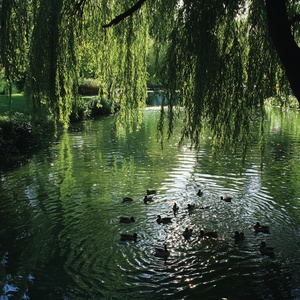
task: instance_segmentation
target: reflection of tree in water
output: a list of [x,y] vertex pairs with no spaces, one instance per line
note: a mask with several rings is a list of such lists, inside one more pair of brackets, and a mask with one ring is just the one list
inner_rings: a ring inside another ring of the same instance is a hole
[[[290,111],[286,112],[280,109],[267,109],[267,114],[268,120],[265,124],[265,131],[269,133],[268,138],[265,142],[264,156],[265,162],[263,168],[263,180],[266,185],[272,185],[272,194],[275,194],[276,199],[285,206],[287,201],[293,201],[297,195],[300,187],[300,183],[297,179],[300,173],[298,153],[299,155],[299,146],[298,142],[300,138],[300,132],[299,111]],[[280,181],[281,185],[278,185],[278,181]]]
[[72,197],[72,193],[76,185],[76,179],[74,178],[73,161],[73,157],[71,149],[70,138],[68,133],[64,133],[60,141],[59,148],[57,163],[59,169],[58,173],[61,178],[60,191],[60,197],[62,204],[66,201]]

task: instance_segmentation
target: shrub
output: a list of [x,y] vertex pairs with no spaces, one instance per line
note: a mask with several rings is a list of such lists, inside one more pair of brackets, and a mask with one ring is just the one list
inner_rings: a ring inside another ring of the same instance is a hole
[[[8,95],[9,93],[9,86],[6,80],[5,80],[3,72],[0,72],[0,95]],[[11,85],[11,93],[14,94],[19,93],[21,89],[21,82],[17,82],[17,83],[12,82]]]
[[49,143],[49,139],[53,134],[53,124],[49,121],[45,121],[34,126],[31,124],[30,116],[20,113],[16,113],[13,117],[9,118],[2,119],[0,122],[0,157],[8,159],[9,157],[21,155],[26,154],[31,152],[35,149],[40,147],[46,143]]
[[71,115],[70,116],[70,122],[79,121],[87,119],[94,118],[98,116],[108,115],[119,110],[119,108],[118,104],[115,104],[114,109],[112,109],[112,102],[107,100],[106,99],[95,96],[90,98],[85,99],[81,99],[75,103],[74,103]]
[[79,85],[78,90],[79,94],[85,96],[91,96],[98,95],[100,85],[98,81],[94,79],[80,79],[79,81]]

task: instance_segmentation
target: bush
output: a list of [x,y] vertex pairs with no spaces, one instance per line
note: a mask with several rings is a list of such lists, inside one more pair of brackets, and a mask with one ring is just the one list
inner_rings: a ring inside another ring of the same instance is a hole
[[114,110],[112,110],[112,103],[102,98],[100,100],[96,98],[94,98],[89,104],[90,116],[93,117],[100,115],[107,115],[111,114]]
[[[4,75],[0,73],[0,95],[8,95],[9,93],[9,86],[7,82],[3,76],[1,75]],[[21,88],[21,82],[17,82],[17,83],[12,82],[11,85],[11,90],[12,94],[15,94],[20,92]]]
[[72,111],[70,117],[70,122],[74,122],[83,120],[87,117],[85,117],[86,113],[85,103],[83,99],[81,99],[74,102],[73,101]]
[[34,126],[32,124],[29,116],[24,114],[16,113],[13,117],[0,120],[0,156],[3,160],[3,158],[8,159],[13,156],[18,156],[30,153],[35,149],[40,147],[46,143],[49,143],[49,139],[53,134],[53,124],[49,121],[45,121]]
[[103,98],[95,97],[90,97],[92,98],[85,99],[81,99],[75,103],[74,104],[71,115],[70,116],[70,122],[80,121],[83,120],[97,117],[98,116],[108,115],[119,110],[119,108],[118,104],[115,104],[114,108],[112,110],[112,102],[108,101]]
[[78,90],[79,94],[85,96],[91,96],[98,95],[100,85],[98,81],[94,79],[80,79],[79,81],[79,85]]

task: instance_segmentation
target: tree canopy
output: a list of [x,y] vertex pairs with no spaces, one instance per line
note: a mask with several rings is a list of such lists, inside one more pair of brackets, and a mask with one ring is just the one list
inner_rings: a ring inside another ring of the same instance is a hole
[[220,146],[235,145],[246,137],[256,112],[261,115],[265,98],[293,94],[300,100],[300,91],[298,87],[300,56],[297,42],[298,2],[283,0],[202,0],[130,0],[126,1],[96,0],[0,0],[1,28],[0,67],[5,69],[5,75],[8,83],[24,79],[26,83],[26,95],[31,102],[37,117],[44,117],[44,113],[53,115],[56,125],[68,126],[72,103],[77,100],[78,77],[96,77],[100,83],[100,96],[121,104],[120,118],[125,122],[137,118],[145,105],[147,94],[146,86],[149,75],[150,54],[156,58],[151,60],[151,77],[164,89],[169,110],[162,109],[162,116],[159,128],[163,130],[163,121],[168,120],[168,134],[172,133],[173,123],[178,115],[183,116],[183,135],[197,145],[204,125],[211,128],[214,142]]

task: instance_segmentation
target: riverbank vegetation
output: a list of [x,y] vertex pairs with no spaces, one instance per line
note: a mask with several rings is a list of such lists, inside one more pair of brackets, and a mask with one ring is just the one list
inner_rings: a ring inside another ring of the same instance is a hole
[[[60,135],[60,131],[55,131],[53,120],[50,115],[45,119],[40,119],[34,123],[32,121],[32,110],[23,93],[8,95],[0,95],[0,157],[3,164],[8,164],[18,160],[22,157],[27,155],[43,147],[47,146]],[[77,103],[72,108],[72,112],[70,116],[70,122],[76,122],[99,117],[99,116],[108,115],[112,112],[111,104],[103,99],[99,99],[94,83],[91,89],[89,84],[83,84],[81,87],[83,93],[88,94],[79,98]],[[117,111],[117,107],[114,109]]]

